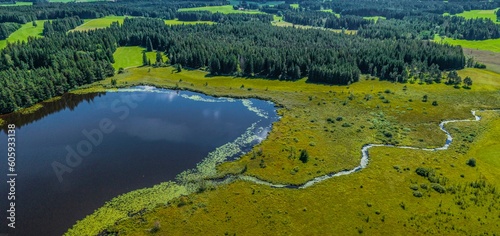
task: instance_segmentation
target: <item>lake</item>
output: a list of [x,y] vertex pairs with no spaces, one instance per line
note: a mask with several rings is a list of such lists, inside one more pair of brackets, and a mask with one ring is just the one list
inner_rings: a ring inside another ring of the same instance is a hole
[[[121,194],[174,179],[182,171],[193,168],[213,150],[236,139],[245,132],[254,132],[258,138],[240,148],[245,151],[266,137],[272,123],[278,119],[274,105],[270,102],[254,99],[215,98],[192,92],[161,89],[144,86],[110,92],[79,95],[66,94],[59,100],[43,103],[43,108],[30,115],[11,114],[2,116],[7,122],[16,124],[16,184],[15,189],[16,229],[10,229],[3,223],[0,232],[15,235],[61,235],[77,221],[90,214],[109,200]],[[7,179],[7,141],[6,126],[0,134],[0,151],[3,155],[0,173],[4,179],[0,193],[1,199],[8,196]],[[2,200],[2,223],[7,218],[7,201]]]

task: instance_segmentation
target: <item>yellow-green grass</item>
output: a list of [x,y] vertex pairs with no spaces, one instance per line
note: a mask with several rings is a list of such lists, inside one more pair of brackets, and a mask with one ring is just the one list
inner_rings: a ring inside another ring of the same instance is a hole
[[331,9],[326,9],[322,10],[319,10],[323,12],[328,12],[334,14],[336,15],[334,16],[338,16],[336,17],[340,18],[340,14],[338,13],[333,12],[333,10]]
[[182,8],[178,10],[181,11],[209,11],[213,13],[219,12],[220,13],[226,14],[235,13],[256,14],[266,14],[263,12],[261,12],[257,10],[234,10],[232,5],[225,5],[221,6],[208,6],[204,7],[186,8]]
[[[498,133],[496,129],[500,115],[494,112],[479,112],[484,118],[479,122],[453,123],[445,125],[455,138],[450,150],[434,152],[383,147],[370,149],[370,165],[357,173],[328,180],[303,190],[277,189],[242,181],[218,187],[214,190],[188,196],[142,215],[144,222],[135,217],[121,222],[111,228],[125,235],[145,235],[158,221],[160,233],[176,235],[193,234],[243,234],[250,232],[254,234],[329,234],[333,232],[345,234],[405,234],[441,233],[455,234],[450,228],[462,229],[469,233],[478,232],[498,233],[498,210],[488,211],[490,195],[479,196],[483,205],[475,206],[469,199],[475,197],[466,191],[440,194],[430,188],[416,187],[424,194],[422,198],[414,197],[410,185],[432,184],[414,172],[417,167],[433,168],[449,180],[447,186],[459,185],[464,186],[486,175],[489,184],[499,187],[500,172],[487,162],[498,150],[500,140],[488,138]],[[421,147],[433,147],[442,146],[446,137],[437,124],[444,119],[471,119],[470,109],[493,108],[500,104],[500,74],[470,68],[459,72],[461,76],[472,75],[474,84],[470,90],[458,89],[442,84],[423,85],[415,84],[400,84],[366,79],[348,86],[332,86],[311,84],[301,80],[296,82],[256,79],[242,79],[225,76],[209,77],[202,71],[185,71],[176,74],[173,68],[140,68],[132,69],[114,77],[120,85],[146,84],[199,91],[211,95],[239,97],[256,97],[271,100],[283,106],[279,111],[282,119],[275,123],[267,139],[253,149],[262,151],[263,155],[253,159],[253,151],[236,161],[222,164],[219,168],[220,173],[238,173],[245,169],[247,174],[276,183],[299,184],[325,173],[353,168],[359,164],[361,146],[366,144],[383,142],[379,132],[390,130],[399,144]],[[76,228],[94,228],[93,234],[102,229],[94,215],[86,220],[88,225],[78,224]],[[473,152],[479,164],[474,169],[465,164],[474,150],[483,150],[487,153]],[[299,149],[307,149],[310,155],[309,162],[303,163],[296,158]],[[465,198],[469,207],[463,211],[456,202],[457,195]],[[327,118],[342,117],[342,121],[327,122]],[[111,83],[109,78],[94,87]],[[423,95],[429,95],[428,102],[421,102]],[[380,95],[391,102],[384,104]],[[438,101],[438,106],[431,105],[431,101]],[[342,127],[347,122],[351,127]]]
[[28,2],[16,1],[16,3],[14,4],[0,4],[0,6],[30,6],[34,4],[32,2]]
[[435,35],[434,40],[435,42],[442,43],[447,43],[453,45],[460,45],[465,48],[467,48],[479,50],[485,50],[495,52],[500,52],[500,37],[499,39],[477,40],[470,40],[454,39],[445,37],[443,38],[437,35]]
[[0,49],[6,48],[7,42],[13,43],[19,41],[27,41],[28,37],[42,37],[41,33],[42,35],[45,20],[37,20],[36,23],[37,23],[37,27],[33,27],[32,22],[29,22],[25,24],[23,24],[21,28],[11,34],[8,38],[4,40],[0,40]]
[[299,8],[299,4],[290,4],[290,7],[293,9],[298,9]]
[[466,19],[470,19],[481,18],[490,19],[494,22],[498,24],[500,24],[500,22],[497,21],[497,16],[495,12],[500,9],[500,8],[496,8],[498,9],[488,10],[477,10],[465,11],[463,12],[464,13],[456,14],[456,16],[460,16],[466,18]]
[[[113,56],[115,60],[113,67],[117,70],[120,68],[128,69],[127,68],[142,66],[143,64],[142,52],[146,49],[138,46],[130,46],[128,47],[118,47],[116,51],[114,52]],[[156,52],[146,52],[147,57],[153,64],[156,60]],[[163,54],[163,61],[166,62],[167,58]]]
[[343,32],[347,34],[356,34],[357,32],[357,30],[343,30],[345,31],[338,29],[332,29],[320,27],[311,26],[294,24],[292,23],[281,20],[282,21],[277,21],[276,18],[275,19],[272,23],[274,26],[285,27],[294,27],[302,29],[320,29],[332,31],[337,33],[341,33]]
[[210,21],[181,21],[177,19],[172,19],[174,20],[164,20],[165,24],[170,25],[174,25],[191,24],[214,24],[214,22]]
[[373,16],[371,17],[363,17],[363,19],[372,20],[376,21],[375,22],[375,23],[380,19],[384,19],[385,21],[386,17],[380,16]]
[[97,29],[101,28],[105,28],[109,26],[114,22],[119,22],[117,23],[122,24],[125,18],[129,17],[130,19],[130,16],[107,16],[105,17],[96,19],[86,20],[85,19],[84,24],[83,24],[72,30],[75,31],[83,31]]

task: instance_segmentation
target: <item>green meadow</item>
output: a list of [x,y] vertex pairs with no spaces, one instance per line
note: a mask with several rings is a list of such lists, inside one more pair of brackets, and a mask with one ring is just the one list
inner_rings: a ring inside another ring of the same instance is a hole
[[13,43],[19,41],[25,41],[30,37],[42,37],[43,27],[45,20],[37,20],[36,23],[37,23],[37,27],[33,26],[32,22],[27,23],[22,25],[22,27],[16,31],[11,34],[8,38],[4,40],[0,40],[0,49],[6,47],[7,43],[8,42]]
[[448,37],[443,38],[437,35],[435,35],[434,40],[435,42],[442,43],[447,43],[453,45],[460,45],[465,48],[475,49],[480,50],[485,50],[495,52],[500,52],[500,39],[477,40],[466,40],[458,39],[446,38]]
[[266,14],[263,12],[261,12],[257,10],[241,10],[243,11],[238,10],[234,10],[232,5],[225,5],[223,6],[208,6],[204,7],[186,8],[182,8],[178,10],[181,11],[209,11],[213,13],[219,12],[220,13],[226,14],[235,13],[256,14]]
[[214,22],[210,21],[181,21],[177,19],[172,19],[174,20],[164,20],[165,24],[170,25],[174,25],[191,24],[214,24]]
[[105,28],[109,26],[114,22],[119,22],[119,24],[122,24],[125,18],[131,16],[106,16],[106,17],[95,19],[85,20],[84,24],[81,25],[72,30],[77,31],[83,31],[97,29],[101,28]]
[[16,3],[14,4],[0,4],[0,6],[30,6],[34,4],[32,2],[28,2],[16,1]]
[[488,10],[478,10],[464,11],[463,13],[457,14],[455,15],[465,17],[466,19],[483,18],[490,19],[498,24],[500,24],[500,23],[497,19],[495,12],[500,9],[500,8],[496,8],[498,9]]
[[[149,235],[151,229],[156,227],[160,234],[186,235],[195,232],[199,234],[244,234],[249,231],[259,235],[277,232],[308,234],[327,234],[331,232],[344,232],[349,235],[362,233],[421,234],[447,234],[483,232],[499,232],[500,193],[491,190],[500,187],[497,157],[499,112],[485,111],[477,113],[484,118],[479,122],[463,122],[446,124],[446,129],[452,133],[454,140],[449,150],[431,152],[427,151],[380,147],[370,149],[370,162],[367,168],[356,173],[327,180],[306,189],[278,189],[242,180],[219,186],[207,180],[202,180],[206,190],[192,194],[180,185],[165,190],[165,204],[155,201],[156,207],[128,199],[131,195],[116,198],[108,204],[74,226],[67,235],[95,234],[107,228],[109,232],[118,232],[124,235]],[[282,118],[275,124],[267,139],[237,161],[222,163],[217,169],[218,176],[241,173],[275,183],[301,184],[317,176],[352,168],[359,164],[361,147],[368,143],[387,143],[430,148],[443,146],[446,135],[437,127],[440,121],[452,119],[472,119],[471,109],[499,108],[500,74],[478,69],[466,69],[459,72],[462,77],[471,76],[473,80],[472,89],[457,89],[444,84],[392,83],[363,76],[361,81],[348,86],[332,86],[307,83],[305,79],[293,82],[226,76],[208,76],[207,72],[196,70],[184,70],[178,74],[173,67],[153,68],[138,66],[113,77],[119,86],[146,84],[162,87],[198,91],[209,95],[239,97],[256,97],[272,101],[282,107],[277,112]],[[110,78],[76,92],[98,91],[111,86]],[[309,162],[303,163],[297,157],[302,149],[309,151]],[[432,179],[415,173],[419,167],[433,172]],[[144,208],[150,211],[128,218],[122,209],[128,209],[129,215]],[[465,163],[471,158],[477,159],[477,166],[471,167]],[[151,196],[158,196],[158,187],[139,191],[153,192]],[[121,219],[117,225],[106,219]],[[148,194],[141,194],[141,199],[149,199]],[[423,95],[428,95],[429,101],[422,101]],[[336,223],[325,225],[325,220]],[[178,198],[182,190],[185,196]]]
[[[128,68],[142,66],[143,64],[142,58],[142,54],[146,49],[141,47],[135,46],[130,46],[128,47],[118,47],[116,51],[114,52],[113,56],[115,60],[113,67],[117,70],[120,68],[126,69]],[[153,63],[156,61],[156,52],[147,52],[146,54],[148,59]],[[164,55],[163,58],[165,63],[167,59]]]

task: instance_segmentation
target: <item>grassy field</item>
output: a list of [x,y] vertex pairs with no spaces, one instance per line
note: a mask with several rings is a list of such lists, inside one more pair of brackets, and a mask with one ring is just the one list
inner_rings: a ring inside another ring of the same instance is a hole
[[363,17],[364,19],[373,20],[375,21],[375,23],[380,19],[384,19],[385,21],[386,17],[380,16],[374,16],[372,17]]
[[[303,29],[320,29],[332,31],[337,33],[341,33],[342,31],[343,30],[335,29],[330,29],[321,27],[317,27],[304,25],[299,25],[288,22],[278,19],[274,18],[276,19],[272,22],[273,25],[283,27],[291,27],[295,26],[295,27]],[[356,34],[357,32],[357,30],[345,30],[345,33],[348,34]]]
[[[142,52],[146,49],[141,47],[135,46],[128,47],[118,47],[113,56],[115,60],[113,67],[117,70],[120,68],[128,69],[127,68],[142,66],[143,65],[142,56]],[[156,61],[156,52],[147,52],[146,54],[149,60],[153,63]],[[164,56],[164,62],[168,59]]]
[[290,7],[294,9],[298,9],[299,8],[299,4],[290,4]]
[[77,31],[83,31],[90,30],[94,29],[105,28],[109,26],[114,22],[119,22],[121,25],[126,17],[127,16],[107,16],[105,17],[96,19],[86,20],[85,20],[84,24],[81,25],[72,30]]
[[257,10],[244,10],[242,11],[238,10],[234,10],[232,5],[226,5],[222,6],[210,6],[204,7],[186,8],[182,8],[178,10],[181,11],[209,11],[213,13],[219,12],[225,14],[236,13],[255,14],[266,14],[263,12],[261,12]]
[[[148,213],[135,216],[110,228],[126,235],[148,235],[156,223],[162,234],[180,235],[191,234],[263,234],[330,234],[334,232],[345,234],[373,233],[408,234],[447,234],[485,232],[498,233],[500,202],[487,199],[500,199],[499,193],[491,193],[491,186],[500,187],[500,175],[494,161],[500,141],[489,137],[495,137],[500,116],[498,112],[480,112],[485,117],[481,122],[453,123],[446,126],[455,138],[450,150],[433,152],[382,147],[370,149],[370,165],[358,173],[327,180],[304,190],[278,189],[243,181],[239,181],[175,200]],[[268,138],[239,160],[222,164],[218,169],[219,174],[240,172],[276,183],[299,184],[326,173],[352,168],[359,164],[361,146],[366,144],[388,142],[421,147],[436,147],[444,145],[445,135],[437,126],[441,120],[471,118],[470,109],[499,107],[500,74],[476,69],[467,69],[459,72],[461,76],[471,75],[474,82],[471,90],[458,89],[442,84],[425,85],[413,84],[399,84],[365,79],[349,86],[331,86],[311,84],[301,80],[296,82],[256,79],[244,79],[225,76],[211,77],[199,70],[175,73],[173,68],[140,68],[132,69],[114,77],[120,85],[145,84],[198,91],[211,95],[239,97],[256,97],[271,100],[284,107],[277,112],[283,117],[274,126]],[[108,218],[106,212],[84,219],[69,235],[78,235],[78,229],[94,229],[93,234],[103,228],[100,217]],[[445,186],[446,192],[440,193],[432,189],[435,184],[415,173],[417,167],[432,168]],[[297,151],[305,148],[310,156],[309,162],[303,163],[297,159]],[[472,157],[477,158],[477,167],[469,167],[465,162]],[[463,188],[485,179],[485,187]],[[111,82],[108,78],[91,88],[95,90]],[[422,197],[415,197],[412,188],[422,193]],[[429,96],[428,102],[421,101],[424,94]],[[252,153],[259,150],[263,153],[256,156]],[[431,105],[432,101],[438,101],[438,106]],[[143,209],[138,205],[133,209]]]
[[493,52],[484,50],[466,49],[468,48],[464,49],[464,54],[468,56],[474,57],[475,61],[481,62],[487,66],[486,70],[489,70],[493,72],[500,73],[500,60],[497,58],[500,58],[500,52]]
[[34,27],[31,22],[25,24],[19,29],[10,35],[7,39],[3,40],[0,40],[0,49],[6,47],[7,43],[7,41],[13,43],[19,41],[26,41],[30,36],[35,37],[42,37],[41,34],[42,34],[45,20],[38,20],[37,23],[37,27]]
[[442,38],[437,35],[433,38],[435,42],[440,42],[447,43],[453,45],[460,45],[465,48],[467,48],[479,50],[485,50],[495,52],[500,52],[500,39],[477,40],[463,40],[448,38]]
[[495,13],[495,11],[499,10],[500,8],[496,8],[498,9],[488,10],[478,10],[464,11],[463,13],[457,14],[455,15],[460,16],[461,16],[467,19],[482,18],[490,19],[498,24],[500,24],[499,20],[498,22],[497,20],[497,17]]
[[340,18],[340,14],[338,13],[334,13],[332,9],[328,9],[324,10],[319,10],[323,12],[328,12],[334,14],[339,18]]
[[18,1],[14,4],[0,4],[0,6],[30,6],[34,4],[31,2],[26,2]]
[[210,21],[181,21],[177,19],[172,19],[174,20],[165,20],[165,24],[170,25],[174,25],[191,24],[214,24],[214,22]]

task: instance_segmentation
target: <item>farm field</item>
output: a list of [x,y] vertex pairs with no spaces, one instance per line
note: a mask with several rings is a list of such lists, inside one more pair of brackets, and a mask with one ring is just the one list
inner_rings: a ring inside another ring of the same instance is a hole
[[[432,183],[414,172],[419,167],[431,168],[447,180],[446,186],[463,186],[483,179],[487,180],[488,186],[498,186],[498,175],[491,157],[497,150],[491,146],[499,145],[498,140],[482,141],[494,134],[494,126],[500,117],[498,112],[480,112],[484,119],[473,123],[451,123],[446,126],[456,138],[449,150],[434,152],[383,147],[371,149],[369,166],[357,173],[324,181],[304,190],[276,189],[246,181],[237,181],[231,184],[213,187],[204,192],[179,199],[142,216],[146,223],[138,223],[136,216],[109,229],[124,232],[128,235],[143,235],[157,222],[176,235],[190,232],[207,233],[208,225],[237,235],[248,229],[264,234],[277,230],[281,232],[297,232],[317,234],[342,230],[348,234],[384,232],[411,232],[415,234],[482,230],[486,232],[496,232],[497,222],[487,208],[468,203],[468,211],[462,210],[452,199],[458,197],[467,199],[470,193],[457,190],[453,193],[439,193],[427,187]],[[309,84],[304,81],[285,82],[256,79],[238,79],[222,76],[207,78],[205,72],[195,70],[175,73],[173,68],[135,68],[114,77],[121,84],[143,84],[200,91],[210,95],[241,97],[259,97],[271,100],[283,106],[278,112],[283,118],[273,126],[273,131],[267,139],[238,161],[225,163],[219,167],[220,173],[239,173],[246,168],[245,175],[257,177],[273,183],[299,184],[321,174],[353,167],[359,164],[360,150],[364,144],[381,142],[380,132],[391,130],[401,146],[434,147],[443,145],[445,135],[438,128],[439,121],[450,119],[471,119],[471,109],[495,108],[500,98],[495,94],[500,85],[499,74],[476,69],[467,69],[459,72],[461,76],[473,75],[474,84],[472,90],[458,89],[442,84],[425,85],[413,84],[395,84],[373,80],[364,80],[350,86],[330,86]],[[310,162],[304,164],[297,160],[293,150],[307,149],[311,157]],[[102,212],[82,221],[97,228],[98,218],[106,214]],[[440,105],[436,106],[419,100],[427,93]],[[474,169],[465,164],[470,157],[477,158],[478,165]],[[464,219],[479,218],[490,224],[483,225],[478,221],[471,221],[464,229]],[[268,223],[253,225],[245,224],[245,217]],[[100,86],[109,83],[108,79],[92,87],[88,91],[98,91]],[[454,214],[463,220],[446,221],[448,214]],[[424,194],[421,198],[413,196],[413,186]],[[327,122],[328,117],[342,117],[342,121]],[[337,223],[318,227],[326,219]],[[388,105],[380,102],[380,95],[391,101]],[[469,150],[484,150],[484,155],[480,152],[469,153]],[[362,99],[368,95],[375,97],[369,101]],[[437,211],[441,212],[436,217],[427,218]],[[485,198],[496,197],[483,192]],[[269,218],[281,224],[264,221]],[[71,235],[81,228],[77,225]],[[343,101],[348,101],[346,105],[338,106]],[[346,99],[352,93],[354,100]],[[263,154],[254,155],[260,149]]]
[[204,7],[186,8],[182,8],[178,10],[181,11],[209,11],[213,13],[219,12],[220,13],[226,14],[235,13],[257,14],[266,14],[263,12],[261,12],[257,10],[244,10],[242,11],[238,10],[234,10],[232,5],[225,5],[223,6],[210,6]]
[[6,47],[8,41],[12,43],[19,41],[27,41],[28,37],[42,37],[43,27],[45,20],[36,20],[37,26],[33,26],[32,22],[29,22],[25,24],[23,24],[21,28],[11,34],[8,38],[4,40],[0,40],[0,49]]

